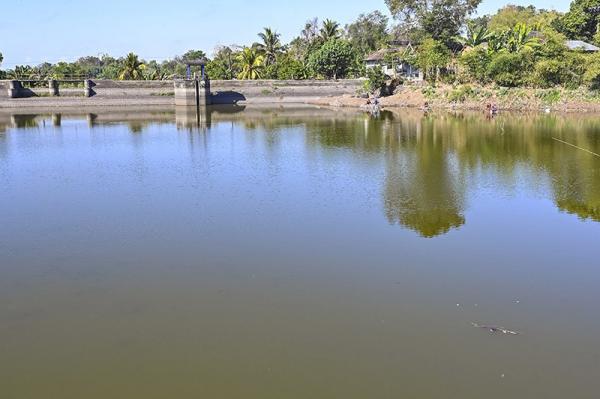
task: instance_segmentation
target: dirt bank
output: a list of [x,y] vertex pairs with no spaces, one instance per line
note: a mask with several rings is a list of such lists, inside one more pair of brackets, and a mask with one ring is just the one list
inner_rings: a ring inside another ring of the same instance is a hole
[[[399,87],[394,95],[380,98],[380,102],[383,107],[399,107],[422,108],[426,106],[436,109],[484,110],[487,104],[495,104],[500,110],[519,111],[589,112],[600,112],[600,93],[584,89],[569,90],[565,89],[503,88],[473,86],[468,85],[451,86],[405,86]],[[350,95],[344,95],[333,98],[322,98],[311,100],[312,104],[333,106],[358,107],[366,104],[366,99]]]

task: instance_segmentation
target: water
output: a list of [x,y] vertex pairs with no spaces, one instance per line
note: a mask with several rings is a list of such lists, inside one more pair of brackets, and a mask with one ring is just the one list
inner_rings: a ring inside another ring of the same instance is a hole
[[[600,154],[600,116],[502,115],[492,121],[478,114],[437,114],[428,116],[408,111],[385,113],[376,119],[349,110],[234,108],[213,110],[200,114],[157,110],[0,116],[0,398],[7,399],[59,398],[63,399],[200,397],[223,398],[598,398],[600,369],[600,158],[554,138]],[[497,325],[523,333],[518,336],[492,334],[469,323]]]

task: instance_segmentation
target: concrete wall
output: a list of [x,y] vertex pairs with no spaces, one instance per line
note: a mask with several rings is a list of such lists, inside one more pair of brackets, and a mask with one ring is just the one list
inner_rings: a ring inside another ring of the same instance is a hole
[[213,95],[213,104],[228,103],[233,99],[242,102],[248,102],[287,101],[291,102],[305,98],[351,95],[355,94],[360,87],[362,87],[363,81],[358,79],[352,80],[327,81],[319,80],[268,80],[246,81],[229,81],[215,80],[211,81],[211,87]]
[[[152,103],[175,104],[175,90],[173,81],[129,81],[93,80],[95,95],[89,99],[83,97],[84,90],[83,86],[70,88],[63,85],[59,88],[60,97],[49,97],[47,84],[31,90],[41,96],[25,99],[8,99],[8,81],[0,81],[0,106],[10,106],[10,102],[29,102],[70,106],[92,104],[101,102],[107,105],[114,103],[119,105]],[[355,94],[362,85],[363,80],[350,80],[329,81],[315,80],[282,81],[274,80],[242,81],[229,81],[211,80],[212,101],[216,104],[245,103],[294,102],[301,102],[312,98]]]
[[8,81],[2,80],[0,80],[0,98],[8,98],[8,93],[9,85]]

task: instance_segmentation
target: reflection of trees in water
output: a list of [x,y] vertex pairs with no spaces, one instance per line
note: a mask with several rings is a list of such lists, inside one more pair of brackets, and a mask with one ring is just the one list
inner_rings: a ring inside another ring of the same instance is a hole
[[384,211],[390,223],[397,223],[416,231],[422,236],[431,237],[442,234],[465,223],[463,214],[464,202],[464,185],[451,150],[452,145],[448,143],[453,137],[438,129],[435,124],[421,119],[420,114],[416,117],[396,118],[390,113],[385,113],[379,119],[366,116],[327,121],[322,120],[308,123],[310,141],[321,146],[347,147],[357,152],[362,151],[385,154],[386,174],[383,192]]
[[[564,211],[578,215],[580,218],[600,221],[600,158],[556,141],[554,137],[586,149],[597,152],[600,147],[600,119],[593,117],[568,118],[555,116],[519,117],[512,115],[506,115],[491,124],[484,125],[475,132],[476,123],[469,123],[462,131],[469,148],[457,151],[462,166],[471,169],[479,165],[494,169],[499,175],[515,177],[517,168],[525,166],[538,177],[538,182],[549,177],[553,198],[558,208]],[[452,134],[462,134],[456,130]]]
[[133,121],[127,123],[130,132],[136,134],[142,133],[147,126],[147,123],[145,123],[137,121]]
[[442,132],[437,132],[435,124],[425,121],[419,121],[398,134],[396,145],[389,150],[385,160],[387,170],[383,195],[385,213],[390,223],[398,223],[415,231],[425,237],[434,237],[447,232],[451,229],[460,227],[466,222],[463,215],[465,188],[458,169],[453,164],[453,154],[449,150],[452,145],[448,143],[453,137]]
[[312,121],[307,123],[311,145],[349,148],[357,152],[385,152],[386,174],[383,192],[384,211],[390,222],[401,224],[428,238],[442,234],[465,223],[464,213],[467,173],[471,184],[477,184],[478,172],[492,171],[500,184],[515,186],[527,171],[532,186],[549,180],[554,200],[558,209],[600,222],[600,158],[557,142],[551,137],[555,137],[595,152],[600,151],[600,118],[570,118],[547,116],[504,115],[491,121],[478,114],[460,115],[443,114],[427,117],[406,112],[399,116],[374,119],[360,117]]
[[[491,121],[480,114],[435,114],[424,118],[422,114],[403,110],[399,113],[383,112],[379,118],[373,118],[353,111],[299,108],[246,110],[235,108],[213,110],[206,119],[235,124],[249,133],[245,138],[251,142],[262,141],[273,154],[279,154],[283,146],[282,136],[291,128],[305,129],[307,145],[312,149],[341,148],[350,150],[360,156],[372,155],[375,160],[384,154],[386,176],[382,188],[384,214],[393,223],[399,223],[427,237],[442,234],[465,223],[464,217],[466,184],[478,184],[478,178],[484,174],[494,176],[496,184],[516,185],[524,177],[528,178],[527,184],[531,186],[549,183],[552,198],[560,210],[600,222],[600,158],[553,140],[553,137],[600,154],[600,117],[580,114],[575,117],[544,115],[532,116],[503,114]],[[29,128],[39,126],[42,115],[6,115],[0,119],[0,131],[10,128]],[[140,120],[130,120],[128,128],[134,133],[142,132],[153,120],[146,117]],[[105,117],[110,122],[119,121],[127,123],[127,119]],[[90,126],[95,125],[96,115],[89,115]],[[178,123],[187,120],[176,113]],[[260,130],[260,135],[251,134]],[[160,121],[169,120],[161,116]],[[197,123],[195,114],[192,122]]]

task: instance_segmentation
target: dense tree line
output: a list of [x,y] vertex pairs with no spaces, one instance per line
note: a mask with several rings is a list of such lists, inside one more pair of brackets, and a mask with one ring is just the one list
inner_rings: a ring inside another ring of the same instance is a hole
[[[317,19],[309,20],[297,37],[287,44],[282,43],[280,34],[273,29],[267,27],[257,35],[257,41],[247,46],[234,45],[218,47],[210,58],[202,50],[191,50],[170,60],[160,62],[153,60],[141,60],[134,52],[118,59],[108,55],[82,57],[74,62],[44,63],[38,66],[22,65],[0,72],[0,78],[25,79],[62,79],[72,77],[84,77],[106,79],[139,80],[162,80],[185,76],[186,70],[184,60],[207,58],[206,71],[212,79],[280,79],[339,78],[358,77],[364,75],[363,59],[366,54],[383,46],[390,37],[388,29],[388,19],[382,12],[376,11],[369,14],[360,15],[356,21],[344,27],[335,21],[327,19],[321,22]],[[192,72],[199,73],[199,67],[194,67]]]
[[186,76],[184,60],[207,58],[207,74],[214,79],[302,79],[313,78],[332,79],[368,76],[370,89],[374,89],[386,79],[380,70],[366,72],[363,60],[367,54],[400,41],[410,42],[412,46],[386,55],[385,64],[407,62],[419,67],[429,82],[496,84],[500,86],[577,87],[585,84],[591,87],[600,86],[600,53],[590,54],[566,48],[566,39],[579,39],[600,45],[600,0],[574,0],[568,13],[511,5],[505,6],[492,15],[473,17],[481,0],[384,0],[394,19],[392,24],[380,10],[360,15],[355,21],[343,27],[334,20],[308,20],[296,38],[284,44],[278,31],[268,27],[258,34],[256,42],[243,46],[235,45],[216,48],[210,59],[202,50],[192,50],[166,61],[142,60],[134,52],[118,59],[108,55],[83,57],[74,62],[43,63],[37,66],[22,65],[0,72],[0,78],[35,79],[82,77],[109,79],[163,80]]

